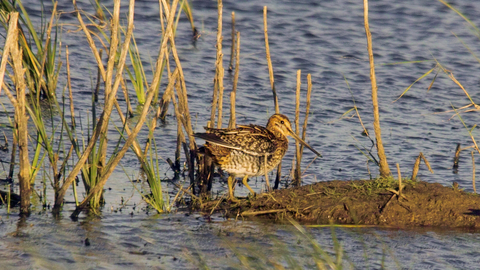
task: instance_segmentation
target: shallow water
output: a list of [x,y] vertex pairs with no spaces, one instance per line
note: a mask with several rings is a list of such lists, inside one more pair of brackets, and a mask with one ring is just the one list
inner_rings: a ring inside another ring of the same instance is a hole
[[[367,129],[373,131],[368,57],[363,22],[363,5],[358,1],[337,0],[292,2],[280,1],[245,1],[224,3],[224,67],[228,65],[230,53],[230,13],[235,10],[237,30],[241,32],[240,76],[237,93],[237,123],[252,123],[264,125],[274,110],[265,57],[262,8],[268,6],[269,40],[281,112],[293,119],[295,103],[296,70],[302,69],[302,89],[306,94],[306,74],[311,73],[313,84],[312,103],[307,140],[324,157],[313,162],[303,177],[305,183],[337,179],[344,180],[375,177],[378,169],[365,158],[355,146],[371,149],[370,139],[361,136],[362,128],[356,116],[338,120],[345,112],[353,107],[353,96]],[[67,205],[63,218],[57,219],[37,208],[26,221],[19,221],[15,212],[9,216],[4,208],[0,208],[0,265],[19,268],[145,268],[151,266],[158,268],[198,268],[198,253],[211,268],[236,268],[235,247],[251,246],[256,252],[241,248],[241,254],[264,254],[262,258],[279,257],[278,247],[288,246],[290,254],[304,267],[311,266],[313,253],[290,226],[251,221],[235,221],[214,217],[212,222],[201,216],[181,213],[166,215],[145,215],[145,205],[123,170],[118,168],[106,185],[106,205],[100,218],[93,219],[83,216],[76,223],[68,218],[71,208]],[[438,1],[407,0],[394,3],[370,3],[370,26],[373,38],[383,141],[392,172],[396,163],[400,164],[403,176],[408,176],[418,153],[423,151],[435,173],[431,175],[422,164],[419,176],[422,180],[449,185],[456,180],[466,191],[471,191],[472,165],[469,151],[462,151],[458,175],[452,173],[453,156],[457,142],[464,147],[472,144],[467,131],[453,112],[439,113],[466,105],[470,102],[461,89],[444,74],[439,74],[431,90],[427,91],[434,74],[416,83],[402,99],[392,103],[409,85],[435,65],[435,59],[452,72],[467,90],[474,101],[478,100],[478,63],[452,32],[462,39],[474,52],[478,53],[478,40],[464,20]],[[417,268],[438,269],[450,268],[475,269],[478,264],[479,234],[469,232],[428,230],[412,231],[367,229],[361,230],[337,229],[336,233],[345,251],[345,268],[351,262],[358,268],[379,269],[383,260],[388,268],[413,269]],[[192,45],[190,26],[183,15],[180,21],[176,43],[184,69],[194,130],[200,131],[209,117],[213,84],[217,19],[217,1],[192,1],[195,24],[203,36]],[[96,81],[96,70],[92,55],[81,32],[66,32],[75,28],[67,24],[76,24],[70,3],[59,4],[65,26],[61,44],[69,46],[76,112],[86,127],[86,117],[91,115],[90,101],[92,84]],[[150,61],[157,56],[160,33],[157,1],[141,1],[136,4],[135,35],[151,80]],[[176,138],[176,121],[171,114],[156,130],[158,153],[164,158],[173,157]],[[458,0],[449,2],[476,24],[480,26],[480,2]],[[332,232],[328,229],[310,229],[315,240],[328,251],[333,249]],[[130,177],[138,178],[139,166],[134,153],[128,153],[121,162]],[[225,72],[224,126],[227,122],[229,93],[234,76]],[[40,10],[35,1],[23,1],[33,20],[40,21]],[[470,128],[477,123],[476,112],[462,113],[462,118]],[[284,175],[288,175],[294,148],[293,143],[284,160]],[[251,179],[252,188],[259,191],[264,187],[263,178]],[[214,185],[214,192],[224,192],[227,184],[218,180]],[[160,165],[166,179],[174,176],[166,163]],[[305,151],[303,168],[313,159],[313,154]],[[238,187],[235,194],[246,195],[246,189]],[[61,76],[59,92],[65,84],[65,76]],[[86,4],[80,7],[91,13],[92,7]],[[1,160],[8,160],[9,153],[1,153]],[[425,62],[396,64],[400,62],[420,60]],[[8,104],[5,95],[0,95],[1,103]],[[3,112],[0,123],[9,123]],[[128,201],[119,213],[122,198]],[[112,123],[119,123],[118,118],[112,113]],[[174,186],[167,186],[171,193],[176,194]],[[112,142],[116,130],[111,126]],[[188,260],[186,254],[193,254],[194,259]],[[88,237],[90,245],[84,244]]]

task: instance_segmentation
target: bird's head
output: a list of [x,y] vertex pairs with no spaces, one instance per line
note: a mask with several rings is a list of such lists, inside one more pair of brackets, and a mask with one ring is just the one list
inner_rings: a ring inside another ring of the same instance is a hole
[[291,123],[287,116],[286,116],[282,114],[275,114],[270,117],[266,128],[273,132],[276,136],[280,135],[280,134],[286,137],[291,136],[296,140],[305,146],[313,152],[319,156],[321,156],[321,154],[315,150],[294,133],[292,127],[291,128]]

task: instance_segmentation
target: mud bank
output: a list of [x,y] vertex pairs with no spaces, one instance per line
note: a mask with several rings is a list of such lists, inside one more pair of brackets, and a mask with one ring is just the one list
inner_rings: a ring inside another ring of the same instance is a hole
[[457,187],[445,187],[440,184],[417,181],[406,181],[402,193],[406,199],[393,196],[391,190],[398,190],[398,183],[391,179],[377,179],[371,180],[337,181],[321,182],[296,188],[283,189],[268,193],[258,194],[254,197],[244,198],[235,203],[224,200],[204,203],[200,208],[206,213],[217,212],[224,213],[226,217],[241,218],[261,217],[279,221],[283,220],[288,216],[305,224],[347,224],[370,225],[390,227],[435,227],[480,229],[480,195],[465,192]]

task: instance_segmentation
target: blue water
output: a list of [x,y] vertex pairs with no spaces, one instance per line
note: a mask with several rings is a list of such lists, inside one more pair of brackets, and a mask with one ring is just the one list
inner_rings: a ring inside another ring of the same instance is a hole
[[[296,71],[302,69],[302,109],[305,105],[306,75],[311,73],[313,86],[307,141],[324,156],[309,166],[303,178],[304,183],[333,180],[367,179],[378,176],[378,169],[357,148],[370,150],[371,140],[361,135],[362,128],[357,116],[344,113],[353,108],[355,100],[363,122],[373,135],[371,93],[368,58],[361,1],[337,0],[333,1],[252,1],[224,2],[223,27],[224,67],[228,66],[230,54],[230,12],[235,11],[237,29],[241,34],[240,75],[237,91],[237,123],[264,125],[274,110],[265,54],[262,8],[268,6],[268,31],[273,65],[281,112],[293,120],[295,107]],[[0,207],[0,264],[6,268],[33,269],[79,268],[84,269],[180,268],[195,269],[200,266],[200,256],[210,268],[238,268],[240,255],[258,256],[257,267],[264,265],[272,267],[269,258],[287,266],[280,250],[283,246],[304,269],[312,266],[314,252],[292,226],[252,221],[223,220],[220,216],[214,216],[212,221],[198,214],[188,215],[182,212],[166,215],[145,214],[145,204],[128,177],[139,178],[138,160],[130,151],[122,161],[124,169],[118,168],[106,184],[106,204],[99,219],[81,215],[79,221],[71,221],[68,217],[73,208],[67,205],[61,218],[55,219],[39,205],[34,206],[32,216],[24,221],[18,219],[15,208],[10,216]],[[383,142],[390,167],[396,174],[395,163],[400,165],[403,176],[409,176],[416,157],[422,151],[436,172],[431,175],[422,164],[419,176],[424,181],[451,185],[455,180],[467,191],[472,191],[472,167],[470,149],[462,151],[458,174],[452,173],[453,157],[457,142],[464,147],[473,145],[468,132],[452,110],[470,104],[463,90],[441,71],[428,91],[436,71],[418,82],[397,102],[392,102],[412,83],[439,63],[451,72],[477,103],[479,97],[478,62],[463,44],[477,54],[479,41],[469,24],[457,14],[438,1],[407,0],[394,3],[371,1],[369,18],[373,41]],[[344,251],[344,268],[380,269],[383,261],[387,269],[475,269],[478,264],[479,234],[464,231],[352,229],[337,229],[336,233]],[[185,76],[194,131],[201,131],[210,116],[216,49],[217,1],[192,1],[195,23],[202,37],[192,44],[190,26],[184,15],[180,19],[176,43]],[[62,45],[69,45],[76,114],[86,128],[87,117],[91,117],[91,90],[96,80],[96,64],[82,32],[77,32],[77,23],[71,3],[61,3]],[[152,76],[150,65],[158,53],[160,30],[157,1],[141,1],[136,4],[135,35],[149,80]],[[155,132],[159,155],[164,159],[174,157],[176,137],[176,118],[170,113],[165,124],[160,124]],[[480,25],[480,2],[458,0],[450,2],[476,25]],[[310,232],[316,242],[326,250],[334,250],[330,228],[311,228]],[[228,122],[229,98],[234,76],[225,71],[224,127]],[[40,23],[41,11],[36,1],[23,1],[33,20]],[[292,142],[283,163],[283,184],[287,183],[294,147]],[[477,124],[476,112],[465,112],[460,115],[469,128]],[[264,188],[263,178],[259,177],[249,182],[253,189],[260,191]],[[163,160],[160,164],[162,177],[170,178],[174,175]],[[221,194],[227,189],[225,181],[216,181],[213,190]],[[302,167],[310,163],[314,155],[306,150]],[[62,70],[59,85],[59,94],[67,82]],[[78,3],[86,12],[94,13],[91,4]],[[238,186],[236,195],[247,195],[247,189]],[[166,185],[172,196],[178,192],[174,186]],[[0,94],[0,101],[8,107],[9,100]],[[116,130],[111,124],[112,150]],[[121,123],[114,112],[111,123]],[[9,153],[2,153],[1,160],[9,160]],[[148,131],[145,127],[140,137],[146,138]],[[65,199],[74,201],[70,191]],[[2,125],[8,121],[2,112]],[[47,200],[53,204],[53,193]],[[41,184],[34,188],[40,193]],[[475,129],[472,134],[479,137]]]

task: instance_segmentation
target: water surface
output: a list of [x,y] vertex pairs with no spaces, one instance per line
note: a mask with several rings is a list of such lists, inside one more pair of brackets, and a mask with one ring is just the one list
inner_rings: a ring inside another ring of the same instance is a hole
[[[356,104],[366,127],[373,132],[369,68],[363,19],[363,5],[358,1],[336,0],[332,1],[233,1],[224,3],[224,67],[228,66],[230,51],[230,12],[236,13],[236,29],[241,32],[240,76],[237,93],[237,123],[264,125],[274,110],[265,55],[262,10],[264,5],[268,6],[269,41],[281,112],[293,119],[295,106],[296,71],[302,69],[303,103],[306,90],[306,74],[311,74],[313,83],[312,104],[306,140],[324,156],[309,166],[303,179],[305,184],[317,181],[363,179],[377,176],[378,170],[356,147],[371,149],[371,141],[361,135],[362,128],[356,116],[340,117]],[[262,252],[252,252],[262,258],[279,258],[281,245],[286,246],[294,258],[305,268],[312,265],[312,252],[306,240],[297,235],[292,227],[261,222],[224,220],[216,215],[212,221],[198,214],[188,215],[182,212],[166,215],[145,214],[145,205],[123,170],[119,167],[106,184],[106,205],[100,218],[81,216],[79,221],[71,221],[68,217],[73,208],[67,204],[62,218],[56,219],[38,206],[27,220],[19,220],[14,209],[12,215],[7,215],[5,207],[0,209],[0,266],[23,269],[82,268],[86,269],[179,268],[194,269],[199,266],[200,256],[212,268],[238,268],[235,248],[240,248],[242,254],[250,254],[248,248]],[[443,73],[438,75],[431,89],[427,91],[434,74],[416,83],[402,99],[392,103],[410,84],[436,65],[435,59],[453,73],[476,102],[479,97],[478,63],[455,34],[478,55],[478,39],[464,19],[438,1],[407,0],[394,3],[370,2],[370,25],[373,40],[383,141],[391,170],[399,162],[403,176],[408,176],[419,152],[423,152],[430,162],[435,173],[431,175],[422,164],[419,176],[424,181],[451,185],[455,180],[467,191],[472,191],[472,169],[470,150],[462,152],[458,174],[452,174],[453,156],[457,142],[466,147],[472,144],[467,131],[453,112],[440,113],[469,104],[469,100],[460,88]],[[479,235],[475,232],[427,230],[413,231],[369,229],[365,230],[337,229],[336,233],[345,253],[345,267],[379,269],[384,261],[388,269],[442,269],[446,268],[475,269],[478,264]],[[195,23],[202,35],[194,45],[191,41],[190,25],[183,15],[180,21],[176,43],[184,70],[194,131],[201,131],[209,118],[214,74],[217,19],[217,1],[191,1]],[[85,125],[91,114],[91,91],[96,79],[96,65],[82,32],[74,32],[76,20],[70,3],[60,3],[59,10],[65,11],[60,20],[65,24],[61,45],[69,45],[76,113]],[[160,36],[158,1],[142,1],[136,3],[135,34],[145,64],[147,76],[151,80],[150,62],[157,56]],[[156,131],[159,155],[165,159],[174,156],[177,126],[175,118],[170,113],[165,124],[160,124]],[[449,2],[475,23],[480,26],[480,2],[458,0]],[[330,228],[309,230],[316,241],[327,250],[334,250]],[[121,162],[130,177],[138,178],[139,163],[130,151]],[[232,87],[233,75],[225,72],[224,126],[227,122],[229,93]],[[33,20],[40,23],[41,10],[36,1],[23,1]],[[288,183],[294,144],[284,159],[283,184]],[[462,118],[470,128],[477,123],[477,112],[462,113]],[[263,177],[259,177],[250,181],[253,189],[260,191],[264,185]],[[174,176],[165,161],[159,164],[166,179]],[[214,192],[225,192],[226,182],[218,180],[214,185]],[[305,152],[303,168],[313,159],[313,153]],[[65,85],[65,76],[60,75],[59,94]],[[238,187],[236,195],[246,195],[246,189]],[[93,13],[91,5],[81,4],[81,8]],[[118,115],[112,114],[112,123],[119,123]],[[1,160],[9,160],[9,153],[2,153]],[[2,103],[9,104],[5,95],[0,95]],[[178,191],[168,184],[169,191],[174,195]],[[112,124],[111,131],[113,143],[116,130]],[[2,123],[8,123],[4,112],[1,117]],[[147,138],[147,132],[145,128],[140,137]],[[74,200],[70,191],[66,200]],[[401,63],[408,61],[423,61],[418,63]]]

